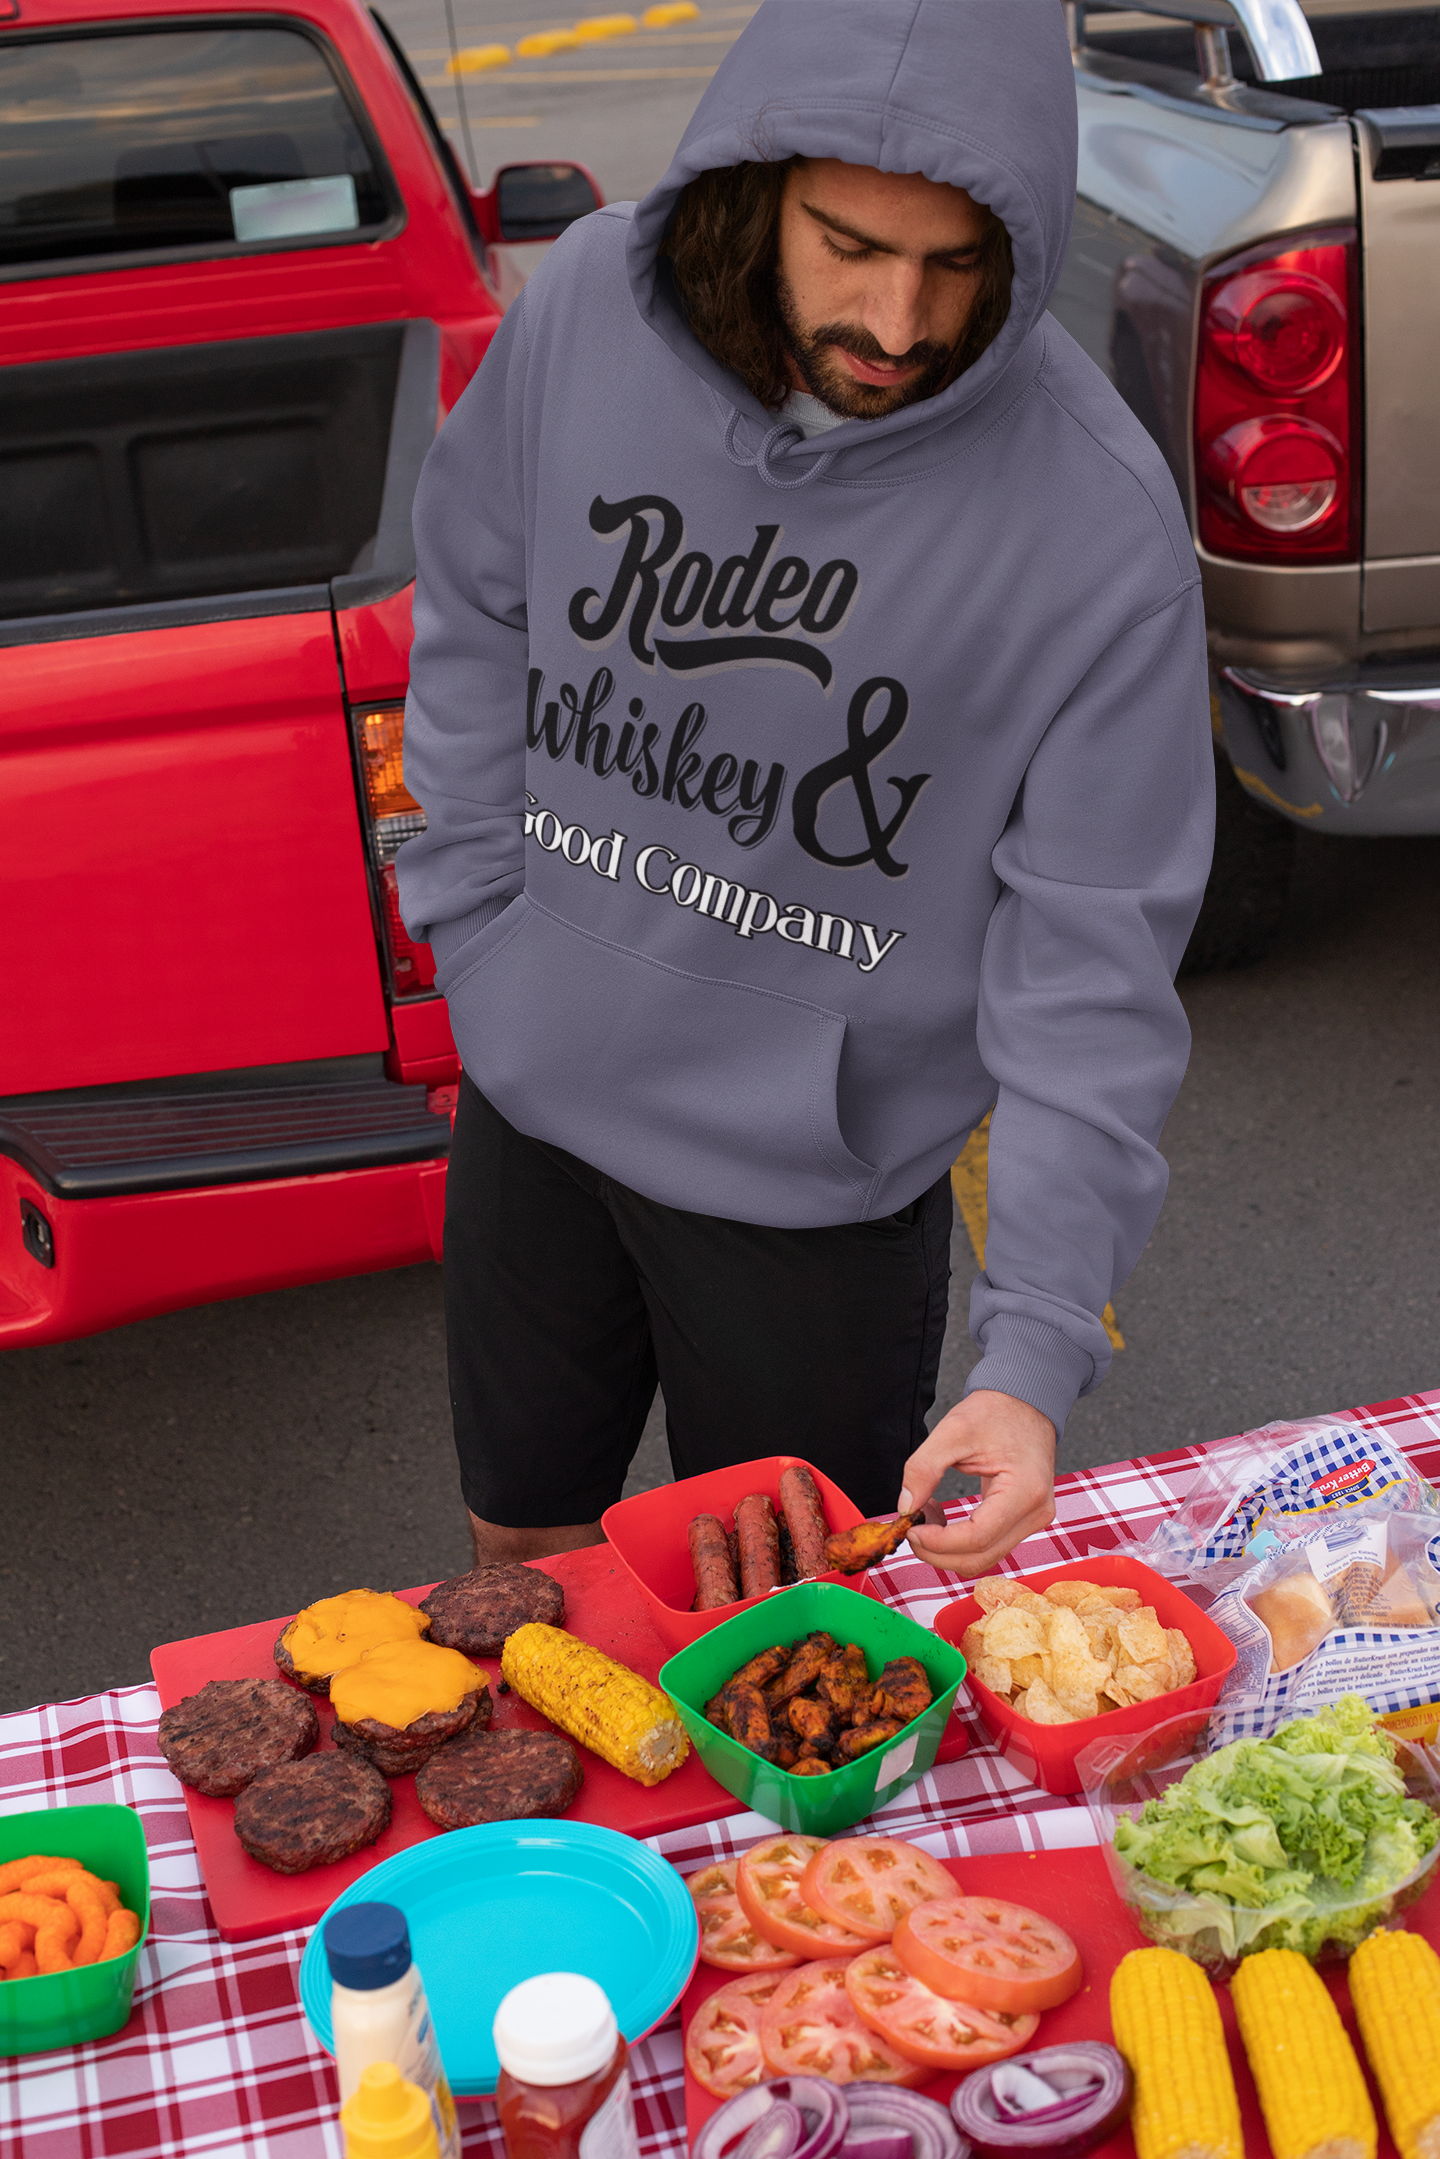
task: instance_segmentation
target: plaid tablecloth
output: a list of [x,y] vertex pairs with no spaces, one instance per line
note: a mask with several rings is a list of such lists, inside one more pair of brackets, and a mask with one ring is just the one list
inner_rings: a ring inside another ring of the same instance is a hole
[[[199,2159],[240,2153],[258,2159],[342,2159],[332,2062],[311,2035],[298,2004],[298,1972],[307,1934],[298,1930],[239,1946],[222,1942],[212,1927],[182,1794],[154,1745],[159,1704],[153,1688],[140,1685],[0,1719],[0,1813],[113,1799],[135,1806],[145,1825],[153,1887],[151,1934],[142,1957],[132,2017],[120,2035],[86,2046],[0,2062],[0,2149],[7,2159]],[[1089,1818],[1081,1802],[1061,1802],[1022,1781],[993,1749],[972,1716],[968,1755],[927,1775],[883,1810],[884,1828],[944,1855],[1089,1843]],[[1192,1447],[1067,1476],[1058,1488],[1056,1523],[1015,1550],[1008,1566],[1023,1572],[1146,1536],[1184,1495],[1203,1450]],[[647,2156],[685,2153],[679,2020],[676,2014],[633,2051],[642,2150]],[[1439,1392],[1342,1414],[1361,1428],[1386,1428],[1426,1476],[1440,1480]],[[742,1849],[769,1826],[753,1814],[741,1813],[651,1841],[683,1874]],[[907,1557],[884,1570],[885,1592],[924,1624],[957,1593],[955,1583]],[[465,2159],[504,2159],[494,2108],[484,2101],[462,2105]]]

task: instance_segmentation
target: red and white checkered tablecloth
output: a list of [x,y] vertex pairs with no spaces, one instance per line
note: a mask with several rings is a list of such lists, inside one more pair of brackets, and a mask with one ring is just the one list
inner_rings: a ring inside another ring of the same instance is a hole
[[[9,2159],[318,2159],[342,2159],[333,2064],[310,2033],[297,2001],[302,1930],[239,1945],[223,1943],[212,1927],[181,1791],[155,1747],[158,1697],[143,1685],[0,1718],[0,1814],[111,1799],[133,1805],[144,1821],[152,1878],[152,1920],[129,2023],[119,2035],[93,2044],[0,2062],[0,2151]],[[991,1747],[972,1715],[968,1755],[931,1772],[883,1810],[884,1828],[947,1855],[1089,1843],[1090,1822],[1082,1803],[1061,1801],[1023,1782]],[[1056,1522],[1015,1550],[1008,1566],[1021,1573],[1146,1536],[1184,1495],[1202,1450],[1191,1447],[1067,1476],[1058,1487]],[[633,2049],[641,2148],[647,2159],[685,2152],[679,2014]],[[1440,1481],[1439,1391],[1342,1415],[1362,1428],[1386,1429],[1426,1476]],[[651,1841],[683,1874],[742,1849],[770,1826],[753,1814],[739,1813]],[[925,1624],[957,1593],[957,1584],[907,1556],[882,1571],[885,1593]],[[504,2159],[492,2103],[462,2105],[465,2159]]]

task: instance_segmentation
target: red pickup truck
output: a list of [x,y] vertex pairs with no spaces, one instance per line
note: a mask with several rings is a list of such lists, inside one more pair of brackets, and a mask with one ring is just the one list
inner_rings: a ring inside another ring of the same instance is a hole
[[412,498],[424,453],[500,320],[503,245],[551,237],[599,199],[579,166],[507,167],[487,192],[470,189],[386,24],[351,0],[82,0],[0,0],[0,492],[0,773],[10,962],[0,1015],[0,1345],[59,1340],[192,1303],[439,1256],[456,1057],[427,951],[407,939],[396,908],[393,855],[422,820],[400,777],[413,579]]

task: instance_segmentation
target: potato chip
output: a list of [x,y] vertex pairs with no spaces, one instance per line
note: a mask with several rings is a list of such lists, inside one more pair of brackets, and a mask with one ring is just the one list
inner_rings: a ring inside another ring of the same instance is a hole
[[991,1614],[1007,1606],[1025,1593],[1023,1585],[1013,1577],[994,1575],[981,1578],[972,1584],[972,1593],[986,1614]]
[[1091,1656],[1106,1665],[1107,1669],[1113,1671],[1117,1660],[1118,1641],[1108,1620],[1094,1618],[1087,1614],[1082,1616],[1082,1622]]
[[[1121,1665],[1106,1684],[1112,1695],[1119,1689],[1123,1689],[1129,1702],[1134,1703],[1155,1699],[1169,1690],[1154,1674],[1154,1668],[1132,1663]],[[1168,1658],[1165,1665],[1168,1671]]]
[[1078,1721],[1043,1680],[1036,1680],[1026,1691],[1026,1715],[1036,1723],[1054,1725]]
[[1028,1687],[1035,1680],[1044,1677],[1046,1659],[1042,1654],[1031,1653],[1011,1660],[1012,1683],[1021,1688]]
[[1106,1594],[1110,1603],[1118,1609],[1132,1611],[1142,1608],[1143,1602],[1140,1592],[1132,1588],[1114,1586],[1107,1589]]
[[1008,1698],[1011,1692],[1013,1683],[1011,1666],[1005,1659],[983,1653],[973,1660],[970,1668],[973,1675],[980,1683],[996,1693]]
[[1138,1611],[1122,1614],[1117,1626],[1120,1645],[1127,1658],[1135,1664],[1147,1664],[1160,1659],[1168,1659],[1169,1648],[1164,1629],[1160,1627],[1153,1608],[1146,1607]]
[[1028,1695],[1028,1690],[1022,1689],[1013,1696],[1010,1705],[1017,1715],[1028,1718],[1028,1710],[1026,1706]]
[[1080,1580],[1067,1579],[1050,1584],[1042,1594],[1049,1601],[1057,1605],[1076,1609],[1096,1594],[1099,1585]]
[[1006,1608],[992,1614],[985,1626],[985,1652],[992,1656],[1010,1658],[1043,1651],[1047,1644],[1037,1617],[1032,1612]]
[[983,1621],[973,1622],[965,1629],[961,1639],[960,1648],[968,1663],[973,1666],[977,1658],[985,1654],[984,1625]]
[[1100,1713],[1099,1699],[1094,1690],[1072,1689],[1064,1685],[1058,1675],[1052,1690],[1056,1698],[1075,1720],[1080,1721],[1097,1717]]
[[1063,1651],[1089,1654],[1083,1623],[1075,1612],[1067,1607],[1050,1607],[1045,1623],[1045,1644],[1050,1653],[1057,1654]]
[[1170,1651],[1174,1688],[1193,1684],[1197,1676],[1197,1668],[1192,1648],[1182,1630],[1166,1628],[1165,1632]]

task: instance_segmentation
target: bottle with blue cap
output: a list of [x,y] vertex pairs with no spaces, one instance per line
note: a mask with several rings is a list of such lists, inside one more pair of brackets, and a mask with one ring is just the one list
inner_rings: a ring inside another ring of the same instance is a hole
[[407,1922],[400,1908],[379,1901],[354,1903],[332,1912],[323,1924],[323,1938],[332,1981],[332,2028],[342,2107],[356,2094],[366,2067],[379,2062],[393,2063],[400,2077],[424,2092],[433,2117],[440,2159],[460,2159],[460,2134],[454,2101],[445,2075],[420,1973],[413,1960]]

